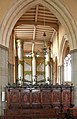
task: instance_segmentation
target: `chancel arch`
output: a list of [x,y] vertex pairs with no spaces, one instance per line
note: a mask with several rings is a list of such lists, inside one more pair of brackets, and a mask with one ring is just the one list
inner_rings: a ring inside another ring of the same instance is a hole
[[[76,49],[76,44],[77,46],[76,39],[77,35],[76,32],[74,32],[76,28],[75,22],[69,12],[65,8],[61,2],[57,1],[59,2],[50,1],[52,2],[43,0],[41,1],[42,0],[37,1],[39,0],[32,1],[32,0],[24,2],[26,1],[23,0],[23,1],[19,1],[15,2],[15,6],[13,3],[13,5],[10,9],[8,13],[6,14],[5,18],[2,23],[1,26],[1,33],[0,37],[1,37],[0,39],[2,44],[7,47],[9,47],[9,43],[11,34],[14,27],[15,27],[16,23],[23,14],[25,13],[34,6],[38,5],[37,6],[39,5],[37,4],[40,4],[44,6],[57,17],[59,21],[63,26],[67,33],[68,38],[70,47],[70,50]],[[53,27],[52,24],[51,26]],[[55,29],[57,30],[56,27]],[[38,10],[38,7],[37,8]]]
[[[32,107],[33,105],[34,107],[33,108],[39,107],[44,107],[48,102],[48,107],[46,108],[54,107],[56,104],[56,98],[59,102],[57,107],[61,107],[63,106],[61,101],[65,101],[67,102],[67,92],[66,96],[60,98],[61,94],[63,94],[62,89],[64,85],[63,84],[64,78],[63,80],[64,75],[63,64],[64,59],[69,52],[71,55],[71,65],[73,70],[72,71],[72,81],[76,87],[75,86],[74,103],[76,107],[77,105],[77,96],[76,98],[77,91],[76,86],[77,88],[76,77],[77,69],[75,65],[76,63],[77,65],[77,41],[76,24],[73,18],[69,12],[62,3],[58,0],[57,1],[51,0],[20,0],[16,0],[14,4],[11,7],[5,16],[1,24],[0,33],[0,42],[3,46],[8,48],[8,49],[7,53],[1,50],[1,56],[5,53],[4,61],[5,60],[7,56],[7,61],[5,61],[6,66],[6,70],[5,71],[6,75],[4,77],[3,70],[1,70],[1,76],[6,82],[7,83],[2,86],[6,86],[6,84],[11,83],[13,84],[13,88],[18,88],[19,86],[20,90],[17,90],[19,97],[22,92],[22,97],[18,100],[20,104],[20,107],[26,108],[23,103],[21,105],[20,101],[21,103],[23,97],[24,102],[28,102],[26,106],[30,106],[28,108],[32,109]],[[25,85],[22,84],[26,82],[25,78],[30,79],[26,81],[29,83],[28,88],[31,89],[26,92],[27,95],[24,97],[24,94],[23,90],[24,86]],[[51,90],[48,90],[47,95],[46,94],[47,89],[46,89],[42,91],[41,87],[43,88],[52,88],[57,89],[57,86],[59,89],[59,93],[55,92]],[[71,107],[72,103],[72,99],[68,98],[71,101],[68,101],[68,106],[66,103],[64,107],[69,106]],[[11,94],[13,93],[12,97],[16,100],[13,101],[17,101],[18,97],[14,97],[15,96],[14,92],[10,93]],[[53,100],[53,105],[51,105],[51,95],[55,95]],[[71,92],[72,88],[71,88],[67,85],[64,86],[70,88],[69,96],[72,95]],[[46,97],[45,101],[49,101],[47,102],[43,102],[44,101],[44,97],[42,96],[46,96]],[[41,85],[39,78],[43,79]],[[28,101],[27,98],[28,94],[30,98],[31,97]],[[1,87],[3,92],[5,87]],[[33,91],[33,88],[29,86],[35,86]],[[7,94],[10,90],[7,90]],[[8,68],[8,74],[7,71],[7,66]],[[44,87],[43,87],[43,83],[45,84]],[[42,106],[41,101],[44,105]],[[1,68],[4,68],[4,64],[3,67]],[[10,87],[10,85],[7,86]],[[10,99],[12,99],[11,96]],[[52,85],[54,84],[55,86]],[[35,89],[37,88],[38,90]]]
[[70,46],[70,49],[76,49],[76,32],[74,32],[75,30],[75,22],[69,12],[64,8],[63,4],[62,4],[58,1],[57,3],[53,1],[49,2],[50,1],[43,1],[45,0],[41,1],[41,0],[39,1],[35,0],[37,1],[32,1],[32,0],[25,2],[24,0],[22,1],[15,2],[15,7],[13,3],[13,6],[6,15],[4,20],[3,21],[1,25],[1,41],[4,46],[9,47],[9,44],[10,36],[15,25],[19,18],[31,8],[32,8],[32,6],[39,4],[41,4],[47,8],[54,13],[54,14],[62,24],[67,32],[67,34]]
[[77,46],[75,45],[77,45],[76,40],[77,36],[76,31],[75,33],[76,27],[75,22],[70,14],[67,10],[63,5],[64,4],[60,4],[62,3],[58,1],[57,2],[55,1],[54,3],[54,0],[51,1],[39,0],[40,1],[36,0],[34,1],[30,0],[25,2],[24,0],[22,2],[21,0],[16,2],[15,1],[15,5],[14,3],[13,5],[5,16],[5,19],[2,21],[1,26],[1,36],[0,34],[1,39],[0,39],[2,44],[7,47],[9,46],[9,44],[10,36],[15,25],[18,19],[27,11],[33,6],[39,4],[39,3],[45,6],[46,6],[51,12],[52,10],[55,15],[63,25],[65,28],[67,32],[67,36],[68,34],[71,49],[74,49],[72,48],[76,49]]

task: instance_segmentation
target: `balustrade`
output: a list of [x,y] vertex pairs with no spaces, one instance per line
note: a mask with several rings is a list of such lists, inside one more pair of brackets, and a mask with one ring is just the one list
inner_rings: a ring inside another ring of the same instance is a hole
[[51,108],[58,108],[63,107],[63,108],[65,107],[70,108],[72,106],[73,94],[73,86],[67,85],[57,85],[59,84],[53,85],[44,84],[46,85],[40,85],[34,84],[36,85],[28,85],[16,87],[11,86],[9,87],[7,86],[5,90],[6,94],[6,102],[7,108],[24,108],[29,109],[36,108],[34,109],[46,108],[50,109]]
[[[15,85],[9,86],[11,85],[6,86],[5,90],[6,98],[6,108],[4,110],[4,118],[12,119],[14,116],[16,119],[19,118],[55,118],[57,117],[64,118],[68,115],[69,116],[67,112],[68,112],[68,108],[71,114],[71,117],[77,116],[77,114],[74,108],[73,107],[74,105],[72,104],[73,100],[73,85],[61,85],[55,84],[57,85],[48,84],[50,85],[46,84],[40,85],[36,83],[37,84],[31,85],[33,84],[26,84],[21,86],[19,85]],[[72,110],[72,114],[71,112]]]

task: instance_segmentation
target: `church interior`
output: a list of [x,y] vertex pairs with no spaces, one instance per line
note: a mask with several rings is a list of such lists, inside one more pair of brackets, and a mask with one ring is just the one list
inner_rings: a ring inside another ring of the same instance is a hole
[[12,118],[19,119],[47,119],[76,119],[77,115],[77,58],[77,12],[76,14],[77,6],[77,1],[68,0],[5,0],[5,2],[1,0],[0,3],[0,119],[14,119]]

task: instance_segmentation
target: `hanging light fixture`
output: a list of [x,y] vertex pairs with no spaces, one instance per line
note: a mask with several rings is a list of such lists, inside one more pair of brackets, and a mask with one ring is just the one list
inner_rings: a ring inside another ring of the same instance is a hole
[[47,50],[46,43],[46,34],[45,31],[43,35],[44,39],[44,45],[43,49],[42,49],[44,54],[46,54]]
[[[45,55],[47,51],[46,40],[46,33],[45,30],[43,34],[44,42],[44,46],[42,50],[43,50],[44,55]],[[44,27],[45,25],[45,6],[44,8]]]

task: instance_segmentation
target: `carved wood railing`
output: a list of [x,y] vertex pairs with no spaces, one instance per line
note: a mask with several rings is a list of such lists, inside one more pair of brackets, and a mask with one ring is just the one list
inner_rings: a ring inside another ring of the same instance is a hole
[[[61,109],[68,108],[72,107],[73,93],[73,86],[65,85],[46,85],[48,84],[43,85],[39,85],[35,84],[37,85],[27,85],[19,87],[15,86],[8,86],[5,88],[6,96],[6,104],[5,115],[14,114],[15,115],[20,115],[18,114],[22,115],[24,114],[26,116],[30,116],[26,114],[28,114],[28,113],[33,116],[34,114],[37,117],[36,115],[43,117],[47,115],[47,117],[53,117],[57,116],[54,114],[56,113],[55,110],[59,113]],[[16,111],[17,110],[19,111]]]
[[54,108],[62,106],[65,107],[70,107],[72,105],[73,95],[73,86],[65,85],[39,85],[41,86],[37,85],[26,85],[28,86],[16,87],[6,87],[5,91],[6,93],[7,108],[20,108],[18,107],[23,108],[47,108],[56,107]]

